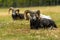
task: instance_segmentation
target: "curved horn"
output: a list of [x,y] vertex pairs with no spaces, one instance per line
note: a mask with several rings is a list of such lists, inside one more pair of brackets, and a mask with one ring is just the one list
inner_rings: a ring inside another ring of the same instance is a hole
[[13,7],[10,7],[8,11],[9,14],[11,10],[15,10],[14,9]]
[[39,20],[40,18],[40,10],[37,10],[36,12],[37,14]]
[[30,10],[26,10],[24,14],[25,19],[28,20],[29,20],[29,18],[27,14],[31,12]]
[[15,11],[19,13],[19,9],[15,9],[17,10]]

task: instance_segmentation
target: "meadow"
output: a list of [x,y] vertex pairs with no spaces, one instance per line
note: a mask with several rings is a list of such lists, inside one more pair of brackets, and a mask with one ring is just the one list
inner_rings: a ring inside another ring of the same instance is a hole
[[8,14],[8,8],[0,8],[0,40],[60,40],[60,6],[49,6],[51,7],[48,6],[46,7],[30,7],[26,8],[28,7],[24,8],[18,8],[20,9],[20,13],[24,13],[24,11],[28,9],[29,10],[40,10],[42,14],[44,14],[49,16],[53,19],[51,20],[54,20],[58,28],[54,30],[47,29],[43,29],[35,30],[30,29],[30,25],[29,27],[30,23],[29,25],[29,20],[16,20],[14,21],[11,16],[11,14]]

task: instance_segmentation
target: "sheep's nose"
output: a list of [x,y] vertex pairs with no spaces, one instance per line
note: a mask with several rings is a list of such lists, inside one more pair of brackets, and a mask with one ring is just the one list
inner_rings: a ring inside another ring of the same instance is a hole
[[35,15],[32,19],[35,20],[36,20],[36,19]]

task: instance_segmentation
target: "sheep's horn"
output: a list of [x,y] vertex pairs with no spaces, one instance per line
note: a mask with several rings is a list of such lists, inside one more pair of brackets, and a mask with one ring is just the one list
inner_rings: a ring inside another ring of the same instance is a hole
[[27,14],[31,12],[30,10],[26,10],[24,14],[25,19],[28,20],[29,20],[29,18]]
[[37,13],[39,20],[40,18],[40,10],[37,10],[36,13]]
[[15,10],[18,11],[18,14],[20,10],[18,9]]
[[11,10],[15,10],[14,9],[13,7],[10,7],[8,11],[9,14]]

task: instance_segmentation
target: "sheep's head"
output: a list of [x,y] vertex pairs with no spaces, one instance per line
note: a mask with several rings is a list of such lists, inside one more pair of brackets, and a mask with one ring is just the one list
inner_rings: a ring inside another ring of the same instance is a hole
[[11,9],[12,11],[12,13],[19,13],[19,9],[18,8],[16,9],[12,7],[10,7],[8,11],[10,14]]
[[28,15],[27,16],[28,12],[30,14],[29,18],[34,20],[39,19],[40,19],[40,10],[35,11],[31,11],[27,10],[28,11],[24,11],[27,12],[25,14],[26,20]]
[[32,11],[32,15],[31,13],[30,16],[31,18],[29,19],[35,20],[40,19],[40,11],[38,10],[33,12]]

